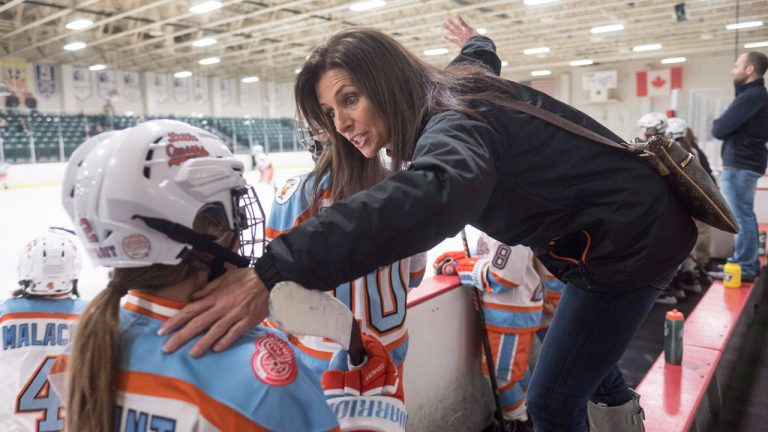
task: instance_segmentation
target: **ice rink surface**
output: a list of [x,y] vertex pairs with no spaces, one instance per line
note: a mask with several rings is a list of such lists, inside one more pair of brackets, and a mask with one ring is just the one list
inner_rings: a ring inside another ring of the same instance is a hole
[[[57,163],[35,165],[12,165],[8,180],[9,190],[0,189],[0,299],[8,297],[18,286],[17,261],[19,253],[26,244],[34,238],[46,232],[48,227],[54,226],[72,229],[72,224],[61,206],[60,193],[60,184],[65,164]],[[275,167],[275,179],[278,186],[291,177],[310,170],[313,164],[307,152],[292,153],[272,154],[271,158]],[[82,298],[89,299],[106,286],[108,269],[93,266],[87,257],[83,256],[83,270],[80,277],[79,287]],[[255,171],[246,171],[246,177],[250,184],[254,185],[268,218],[274,195],[272,188],[259,182]],[[457,236],[444,241],[429,252],[428,256],[427,277],[433,274],[431,263],[440,253],[450,250],[461,250],[461,239]],[[477,231],[469,227],[470,245],[477,239]],[[248,168],[250,160],[243,159]]]

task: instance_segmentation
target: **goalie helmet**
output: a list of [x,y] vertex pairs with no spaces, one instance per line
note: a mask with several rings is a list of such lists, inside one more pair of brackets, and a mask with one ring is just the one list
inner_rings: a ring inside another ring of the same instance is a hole
[[88,139],[75,149],[75,151],[70,155],[62,183],[62,203],[71,220],[73,218],[74,204],[73,200],[77,170],[79,169],[88,153],[100,143],[109,138],[119,133],[121,131],[107,131],[92,137]]
[[643,115],[637,122],[637,126],[643,129],[645,136],[649,138],[653,136],[665,134],[667,126],[667,118],[664,113],[656,112],[652,112]]
[[[177,265],[193,248],[210,253],[220,265],[227,261],[239,266],[247,266],[264,248],[264,217],[260,202],[243,177],[243,163],[236,159],[221,140],[208,132],[181,122],[169,120],[153,120],[134,126],[96,145],[86,157],[77,171],[73,200],[73,221],[91,259],[98,265],[121,268],[142,267],[154,264]],[[241,256],[211,240],[210,236],[192,231],[193,222],[200,212],[215,207],[225,213],[229,228],[240,234]]]
[[18,277],[21,288],[26,294],[38,296],[69,294],[76,290],[77,280],[82,267],[81,259],[76,245],[74,236],[56,233],[51,231],[33,240],[24,247],[19,257],[18,268]]
[[684,137],[688,128],[687,123],[682,118],[672,117],[668,121],[667,133],[673,138],[679,138]]

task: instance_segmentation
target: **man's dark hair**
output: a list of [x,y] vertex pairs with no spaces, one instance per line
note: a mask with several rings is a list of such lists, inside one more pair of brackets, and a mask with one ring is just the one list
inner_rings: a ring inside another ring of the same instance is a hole
[[756,77],[762,77],[765,73],[768,68],[768,56],[762,52],[756,51],[752,51],[747,53],[746,61],[748,65],[753,65],[755,69]]

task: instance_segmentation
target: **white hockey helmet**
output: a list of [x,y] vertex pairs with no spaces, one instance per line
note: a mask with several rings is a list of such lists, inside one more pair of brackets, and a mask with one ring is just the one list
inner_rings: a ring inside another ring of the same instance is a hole
[[75,243],[75,236],[71,234],[66,234],[50,231],[45,234],[36,238],[26,245],[20,254],[18,264],[18,277],[21,288],[26,294],[40,296],[68,294],[76,291],[77,282],[82,266],[81,258]]
[[684,137],[688,128],[686,121],[681,118],[674,117],[668,119],[668,123],[667,132],[672,138],[677,138]]
[[[319,158],[324,148],[328,142],[327,136],[323,132],[313,131],[304,120],[297,119],[296,137],[299,144],[310,152],[312,159],[316,162]],[[326,139],[322,139],[323,136]]]
[[77,172],[88,153],[101,142],[119,133],[121,131],[107,131],[92,137],[83,142],[70,156],[68,162],[62,183],[62,204],[70,219],[73,219],[74,205],[73,199],[74,195],[75,183]]
[[[101,142],[88,154],[77,172],[74,195],[74,223],[91,259],[97,264],[117,268],[142,267],[154,264],[177,265],[193,248],[210,253],[221,264],[226,261],[242,267],[248,265],[264,248],[264,217],[260,202],[243,177],[243,163],[236,159],[220,139],[208,132],[178,121],[168,120],[154,120],[137,125]],[[230,228],[240,234],[241,256],[216,243],[207,235],[192,231],[193,221],[200,212],[213,206],[217,207],[225,214]]]
[[667,118],[665,114],[658,112],[651,112],[641,116],[637,123],[637,126],[643,129],[647,137],[662,135],[665,133],[667,126]]
[[258,144],[253,147],[253,153],[257,154],[261,154],[265,152],[264,149],[265,148],[261,145]]

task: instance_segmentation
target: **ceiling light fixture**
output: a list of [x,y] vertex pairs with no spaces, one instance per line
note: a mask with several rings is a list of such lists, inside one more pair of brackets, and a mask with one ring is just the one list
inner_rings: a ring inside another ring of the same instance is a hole
[[632,50],[635,52],[642,52],[656,50],[663,48],[661,44],[655,43],[656,44],[652,44],[638,45],[633,47]]
[[252,83],[260,81],[258,76],[246,76],[248,77],[243,77],[241,80],[242,83]]
[[590,59],[583,59],[579,60],[569,61],[569,65],[574,67],[591,65],[595,62],[594,61]]
[[174,77],[177,78],[185,78],[193,76],[191,71],[181,71],[179,72],[174,73]]
[[746,22],[734,23],[726,25],[726,29],[729,30],[743,29],[750,28],[760,27],[763,25],[763,21],[748,21],[750,22]]
[[78,42],[74,42],[64,45],[63,48],[64,50],[69,51],[77,51],[85,48],[87,45],[86,43],[77,41]]
[[531,76],[547,76],[551,74],[551,70],[537,70],[530,72]]
[[559,0],[524,0],[523,3],[528,6],[533,6],[550,3],[554,2]]
[[592,27],[589,31],[593,34],[597,34],[606,33],[625,30],[624,24],[611,24],[609,25],[605,25]]
[[223,6],[221,2],[213,0],[207,1],[194,5],[189,8],[189,12],[196,14],[200,14],[210,12],[219,9]]
[[669,64],[682,63],[686,61],[688,59],[685,57],[674,57],[670,58],[666,58],[661,60],[660,63],[665,64]]
[[476,30],[477,31],[479,35],[483,35],[487,34],[487,29],[482,27],[477,27]]
[[422,52],[426,56],[430,56],[443,55],[448,53],[450,51],[446,48],[434,48],[430,49],[427,49]]
[[550,49],[549,47],[536,47],[534,48],[524,49],[523,52],[526,55],[530,55],[547,53],[551,50]]
[[768,47],[768,41],[762,41],[760,42],[748,43],[744,45],[744,48],[750,49],[751,48],[755,48]]
[[79,18],[81,19],[76,19],[67,23],[64,27],[70,30],[75,30],[75,31],[87,29],[93,25],[93,21],[89,19],[85,18]]
[[510,64],[506,61],[501,61],[501,65],[502,67],[506,67]]
[[192,46],[197,47],[205,47],[213,45],[217,43],[217,39],[210,37],[205,37],[192,42]]
[[203,65],[212,65],[217,64],[221,61],[219,57],[208,57],[210,58],[205,58],[198,61],[198,64]]
[[89,69],[91,71],[99,71],[107,69],[107,66],[104,64],[96,64],[89,66],[88,70]]
[[386,5],[386,1],[382,0],[368,0],[366,1],[361,1],[350,4],[349,9],[351,11],[360,12],[378,8],[382,7]]

